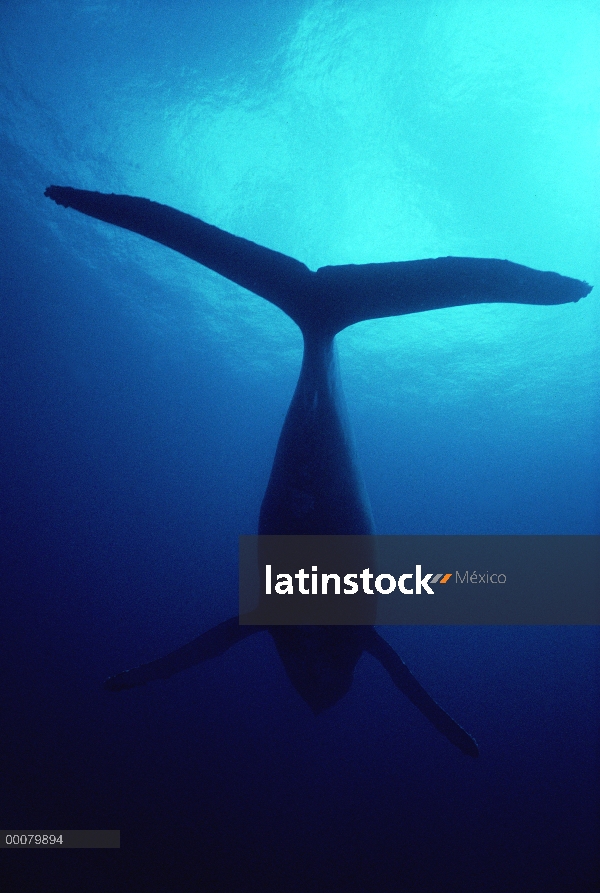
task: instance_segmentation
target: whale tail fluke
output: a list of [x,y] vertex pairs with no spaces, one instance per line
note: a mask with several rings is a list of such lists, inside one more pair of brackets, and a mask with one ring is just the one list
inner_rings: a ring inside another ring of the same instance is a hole
[[59,186],[49,186],[44,194],[60,205],[77,210],[89,216],[124,228],[156,241],[186,256],[278,306],[300,325],[294,311],[302,303],[301,295],[310,292],[314,276],[304,264],[285,255],[236,236],[173,208],[143,198],[94,192]]
[[474,757],[479,757],[479,750],[476,741],[434,701],[412,674],[408,668],[394,650],[375,630],[371,629],[365,649],[381,663],[388,673],[396,686],[447,739],[465,754]]
[[313,273],[302,263],[285,255],[231,234],[175,209],[143,198],[86,191],[69,187],[49,186],[44,194],[59,204],[140,234],[175,250],[275,304],[294,320],[305,333],[315,332],[333,335],[350,325],[368,319],[406,314],[468,304],[498,302],[537,304],[557,304],[577,301],[592,290],[587,283],[551,272],[542,272],[506,260],[450,257],[411,261],[359,265],[325,266]]
[[163,657],[108,678],[103,686],[110,691],[115,692],[139,686],[155,680],[164,679],[207,660],[220,656],[231,647],[251,635],[265,628],[258,626],[239,626],[239,617],[235,616],[207,631],[187,644]]

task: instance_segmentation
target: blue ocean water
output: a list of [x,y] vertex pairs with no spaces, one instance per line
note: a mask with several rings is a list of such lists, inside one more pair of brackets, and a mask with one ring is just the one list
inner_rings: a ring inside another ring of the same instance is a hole
[[553,307],[494,305],[450,309],[352,326],[338,337],[344,385],[378,533],[591,534],[600,533],[598,241],[599,11],[591,0],[355,2],[140,3],[135,0],[31,0],[0,8],[0,91],[2,386],[2,696],[0,824],[3,828],[121,828],[121,850],[1,854],[5,890],[207,890],[587,893],[597,889],[600,680],[596,628],[387,628],[382,631],[427,689],[478,739],[482,755],[476,764],[452,749],[401,695],[371,657],[362,657],[349,695],[316,719],[292,688],[268,636],[253,636],[220,658],[161,683],[113,696],[100,687],[106,676],[167,652],[237,611],[237,537],[254,531],[277,440],[299,369],[302,336],[275,307],[167,249],[53,205],[42,194],[50,183],[150,197],[316,267],[453,255],[497,257],[586,280],[597,287],[580,303]]

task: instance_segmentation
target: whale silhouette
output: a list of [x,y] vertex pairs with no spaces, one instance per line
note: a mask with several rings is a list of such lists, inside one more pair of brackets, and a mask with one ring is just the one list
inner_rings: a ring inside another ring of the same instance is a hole
[[[86,191],[69,187],[49,186],[44,194],[61,205],[152,239],[196,261],[276,305],[295,321],[304,336],[304,355],[299,379],[284,423],[259,518],[259,534],[373,534],[375,526],[357,461],[342,390],[334,339],[339,331],[362,320],[413,313],[460,305],[503,302],[548,305],[577,301],[591,291],[589,284],[551,272],[542,272],[504,260],[449,257],[390,263],[322,267],[314,273],[297,260],[221,230],[187,214],[143,198]],[[387,642],[370,626],[241,626],[236,615],[164,657],[109,678],[104,685],[114,692],[164,678],[222,653],[246,637],[265,630],[270,633],[292,685],[316,714],[334,704],[350,689],[356,664],[364,651],[378,659],[396,685],[443,735],[464,753],[475,758],[479,753],[475,740],[434,701]]]

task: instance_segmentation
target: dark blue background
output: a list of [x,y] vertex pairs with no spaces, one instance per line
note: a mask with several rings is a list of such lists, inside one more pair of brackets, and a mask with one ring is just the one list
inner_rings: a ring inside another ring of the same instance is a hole
[[[351,3],[152,4],[65,2],[3,5],[1,16],[0,161],[4,186],[0,214],[2,537],[0,826],[18,829],[121,828],[121,851],[1,854],[7,890],[315,890],[585,893],[595,889],[598,834],[598,633],[590,628],[413,628],[381,630],[425,686],[479,740],[481,759],[468,761],[430,727],[371,658],[361,659],[351,693],[316,719],[292,689],[267,636],[251,637],[223,657],[164,682],[113,697],[100,687],[106,676],[166,652],[237,611],[237,535],[253,533],[278,436],[300,363],[300,333],[273,307],[162,248],[58,208],[42,197],[49,182],[149,196],[299,258],[311,266],[456,254],[502,257],[598,283],[593,136],[598,110],[597,11],[593,3]],[[339,338],[343,376],[378,533],[598,533],[598,297],[575,304],[552,308],[505,306],[464,308],[355,326]]]

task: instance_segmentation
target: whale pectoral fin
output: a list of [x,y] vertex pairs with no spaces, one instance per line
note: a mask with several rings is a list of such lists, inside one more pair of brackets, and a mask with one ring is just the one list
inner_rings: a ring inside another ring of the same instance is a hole
[[107,679],[104,684],[105,689],[115,692],[145,684],[154,680],[167,678],[174,674],[222,654],[231,647],[247,637],[265,628],[258,626],[240,626],[236,616],[207,631],[187,644],[165,656]]
[[467,755],[474,757],[479,756],[479,749],[474,739],[436,703],[415,678],[408,668],[394,650],[375,630],[371,630],[364,649],[377,658],[387,671],[394,683],[435,727],[439,731],[454,745]]

